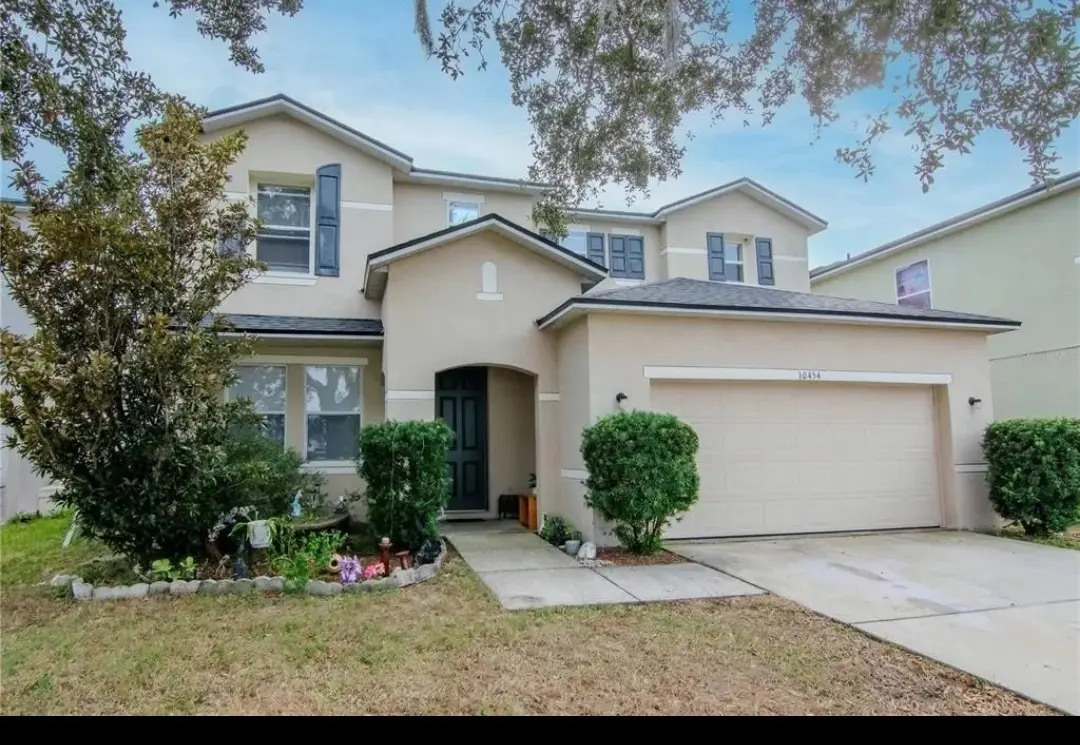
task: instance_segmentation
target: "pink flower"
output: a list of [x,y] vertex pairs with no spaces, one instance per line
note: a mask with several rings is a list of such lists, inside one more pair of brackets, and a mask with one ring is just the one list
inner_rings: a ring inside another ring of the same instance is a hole
[[370,580],[385,574],[384,566],[380,563],[373,563],[364,567],[362,572],[364,580]]

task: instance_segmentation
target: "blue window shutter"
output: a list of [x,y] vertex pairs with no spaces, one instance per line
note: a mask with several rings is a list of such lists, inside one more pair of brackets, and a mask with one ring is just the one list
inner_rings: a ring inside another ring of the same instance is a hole
[[315,274],[325,276],[340,276],[340,192],[341,170],[340,164],[332,164],[320,167],[316,173],[316,251]]
[[773,264],[772,243],[770,238],[757,238],[755,241],[758,284],[771,286],[775,285],[774,268]]
[[645,279],[643,237],[629,237],[626,239],[627,245],[627,265],[628,269],[627,276],[634,279]]
[[600,233],[587,233],[587,258],[591,261],[602,266],[607,266],[604,243],[604,234]]
[[707,236],[707,257],[708,263],[709,279],[713,281],[722,281],[726,280],[725,267],[724,242],[723,234],[715,233],[709,233]]
[[625,236],[617,236],[613,235],[609,237],[609,249],[610,259],[609,268],[612,277],[623,278],[628,277],[628,263],[627,240]]

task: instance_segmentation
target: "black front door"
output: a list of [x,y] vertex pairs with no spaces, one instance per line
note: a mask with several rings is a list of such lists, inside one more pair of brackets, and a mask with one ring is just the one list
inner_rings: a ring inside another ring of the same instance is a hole
[[452,490],[447,510],[486,510],[488,506],[487,486],[486,439],[487,412],[486,405],[486,367],[462,367],[436,374],[436,412],[456,434],[448,460],[448,468],[452,482]]

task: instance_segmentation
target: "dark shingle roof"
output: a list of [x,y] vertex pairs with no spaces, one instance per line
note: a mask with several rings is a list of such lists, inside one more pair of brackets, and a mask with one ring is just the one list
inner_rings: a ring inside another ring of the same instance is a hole
[[275,334],[349,336],[382,336],[383,326],[380,319],[360,318],[332,318],[224,313],[219,315],[232,323],[238,331],[252,333]]
[[889,319],[944,323],[1018,327],[1020,323],[1012,320],[944,310],[929,310],[868,301],[854,300],[754,286],[680,278],[598,292],[572,298],[536,322],[542,326],[574,304],[579,307],[628,306],[691,309],[713,311],[800,314],[860,318]]

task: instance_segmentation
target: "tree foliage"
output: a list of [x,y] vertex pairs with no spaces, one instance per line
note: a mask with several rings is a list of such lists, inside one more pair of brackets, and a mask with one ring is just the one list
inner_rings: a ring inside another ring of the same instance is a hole
[[145,558],[158,553],[181,556],[191,552],[194,538],[217,518],[223,499],[215,483],[226,457],[223,444],[228,428],[250,416],[241,405],[224,403],[220,392],[233,380],[233,360],[247,348],[247,339],[218,335],[229,327],[219,319],[206,322],[225,297],[240,287],[257,264],[246,252],[221,252],[219,243],[225,235],[253,241],[254,228],[244,203],[223,203],[228,168],[246,144],[242,131],[207,143],[201,142],[199,113],[178,101],[170,101],[162,118],[139,128],[137,137],[143,156],[117,155],[107,171],[92,176],[78,169],[48,187],[29,164],[15,173],[14,182],[29,201],[28,225],[21,225],[9,203],[0,210],[0,266],[13,296],[35,327],[28,337],[0,329],[0,419],[11,431],[11,442],[36,468],[64,486],[56,501],[78,509],[82,526],[117,550]]
[[977,134],[989,130],[1003,130],[1024,153],[1034,181],[1055,176],[1053,141],[1080,113],[1080,56],[1074,43],[1080,0],[1053,0],[1036,4],[1026,0],[758,0],[753,5],[753,27],[741,33],[732,12],[750,5],[736,0],[451,0],[442,11],[436,36],[428,27],[426,1],[417,0],[417,30],[422,46],[456,79],[472,61],[483,70],[492,38],[510,77],[513,104],[524,107],[533,126],[531,178],[554,184],[554,205],[577,204],[595,197],[607,183],[623,184],[629,196],[646,192],[651,181],[679,176],[684,147],[677,140],[687,115],[706,111],[713,119],[758,117],[766,126],[784,106],[800,98],[820,128],[840,118],[839,104],[850,94],[867,89],[890,90],[895,102],[868,118],[865,137],[835,154],[865,179],[872,173],[871,146],[892,127],[902,127],[918,153],[917,175],[926,191],[948,153],[968,153]]

